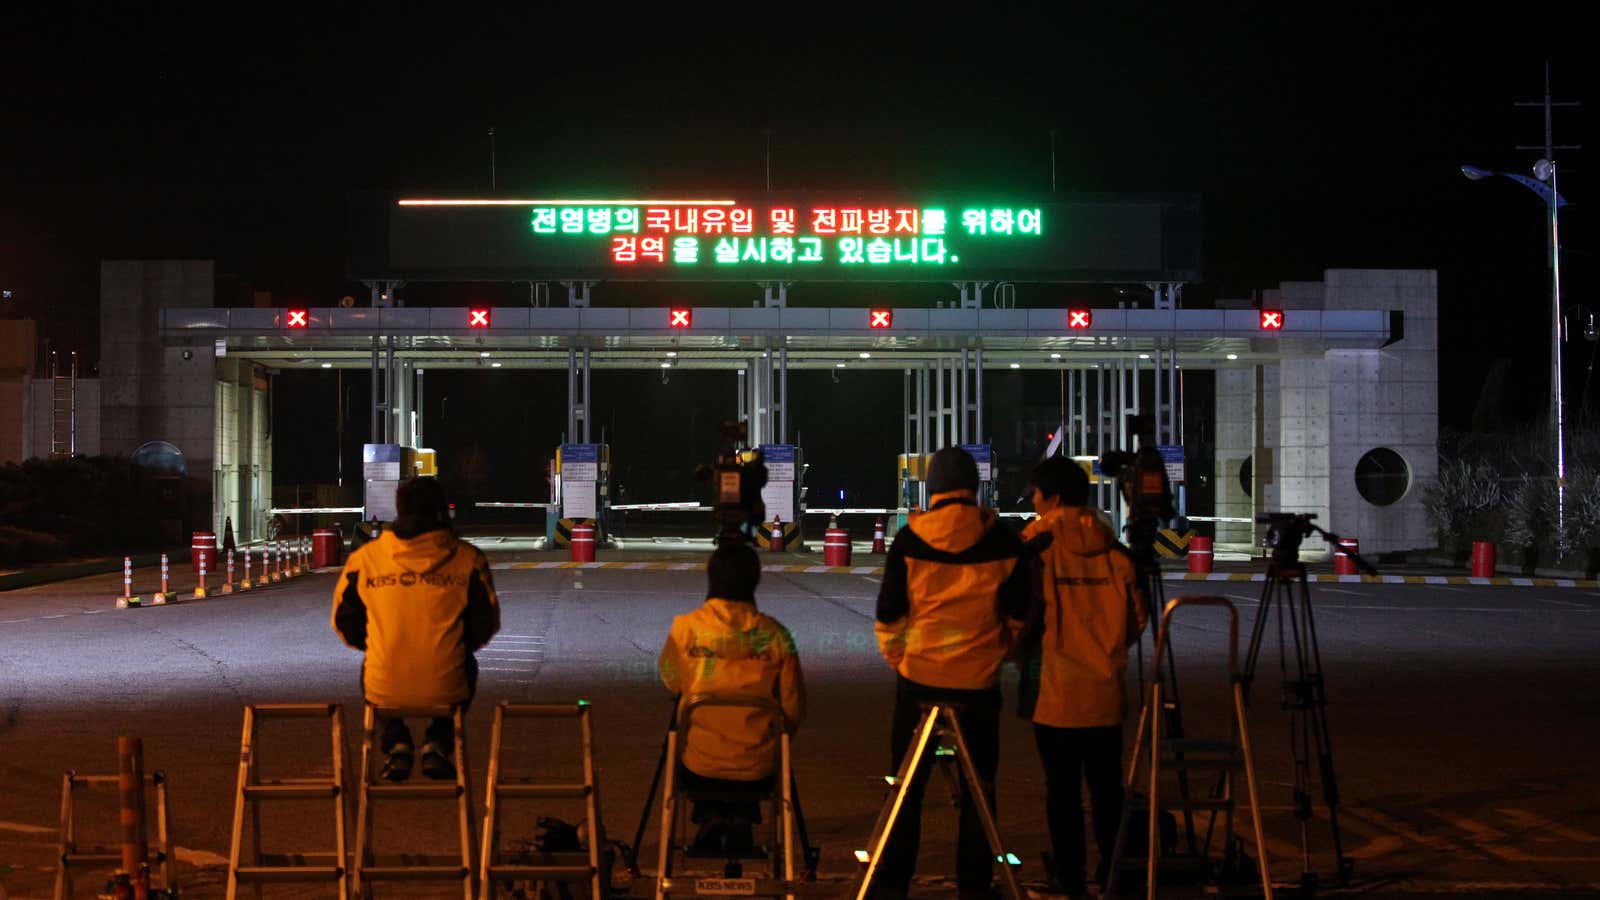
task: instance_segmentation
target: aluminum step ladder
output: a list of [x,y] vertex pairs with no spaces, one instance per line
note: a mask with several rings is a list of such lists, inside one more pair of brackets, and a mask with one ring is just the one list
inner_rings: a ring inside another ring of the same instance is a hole
[[922,766],[936,766],[941,745],[953,748],[960,775],[975,798],[975,807],[986,838],[1000,870],[1002,895],[1011,900],[1021,900],[1022,894],[1016,878],[1013,861],[1015,857],[1006,850],[989,806],[985,787],[977,772],[952,706],[944,704],[928,704],[898,771],[872,831],[866,850],[857,851],[857,860],[863,865],[860,880],[851,893],[855,900],[867,900],[872,894],[883,854],[911,789],[913,774]]
[[[412,709],[395,709],[365,704],[363,726],[362,770],[357,812],[357,830],[352,895],[357,900],[372,896],[372,883],[380,881],[459,881],[464,900],[474,900],[476,876],[473,864],[472,798],[464,748],[463,709],[459,706]],[[379,800],[454,800],[458,825],[459,853],[453,862],[442,863],[422,854],[404,853],[395,861],[380,862],[373,849],[374,803]],[[405,717],[452,718],[454,735],[452,761],[457,772],[454,781],[433,781],[416,772],[408,782],[392,783],[381,780],[379,774],[384,756],[379,745],[376,721],[378,717]]]
[[[81,775],[69,770],[63,774],[57,868],[53,897],[57,900],[68,900],[75,896],[73,870],[110,872],[122,868],[120,847],[95,846],[79,847],[75,797],[84,790],[109,787],[116,789],[120,782],[120,775]],[[160,890],[152,888],[152,896],[177,896],[176,861],[169,827],[170,817],[165,773],[159,770],[145,776],[146,785],[154,788],[157,836],[149,858],[150,868],[161,872]]]
[[[790,727],[781,706],[771,698],[724,698],[707,695],[692,695],[682,704],[674,727],[669,731],[664,771],[655,900],[684,895],[780,897],[793,900],[797,893],[796,846],[797,837],[796,804],[790,746]],[[696,854],[683,837],[690,824],[691,795],[679,785],[677,774],[695,711],[709,707],[731,708],[768,714],[777,733],[778,756],[771,791],[766,795],[742,794],[724,799],[753,800],[769,805],[767,843],[733,860],[722,854]],[[687,867],[691,860],[716,861],[721,867],[715,872],[689,871]],[[743,862],[765,862],[766,872],[759,877],[744,877]],[[730,871],[730,866],[740,866],[737,872]]]
[[[1198,864],[1205,876],[1214,880],[1241,866],[1234,837],[1237,775],[1244,774],[1255,842],[1257,872],[1262,900],[1272,900],[1273,894],[1269,873],[1238,659],[1238,614],[1232,603],[1222,597],[1178,597],[1168,603],[1159,622],[1153,660],[1153,674],[1135,733],[1133,754],[1124,787],[1126,799],[1110,864],[1105,896],[1116,896],[1130,824],[1141,803],[1134,790],[1139,783],[1141,766],[1148,769],[1143,809],[1148,814],[1147,850],[1144,862],[1147,900],[1156,899],[1162,858],[1159,828],[1159,812],[1169,809],[1209,815],[1205,841],[1191,862]],[[1162,663],[1170,654],[1170,626],[1175,613],[1183,607],[1222,607],[1228,614],[1227,663],[1231,694],[1229,736],[1223,739],[1165,738],[1161,735],[1162,712],[1174,701],[1163,697]],[[1183,790],[1174,802],[1165,802],[1161,790],[1161,775],[1168,769],[1185,776],[1210,773],[1218,776],[1217,789],[1207,796],[1191,796]],[[1214,865],[1207,855],[1218,816],[1222,818],[1222,859]]]
[[[229,860],[226,897],[235,900],[241,884],[251,884],[259,898],[262,884],[315,883],[335,883],[340,898],[348,897],[348,880],[346,834],[345,749],[341,704],[258,704],[245,706]],[[331,778],[289,778],[261,781],[257,740],[258,725],[264,721],[328,718],[331,738]],[[331,800],[336,850],[269,854],[263,853],[260,803],[270,800]],[[252,858],[248,866],[241,863],[245,833],[245,816],[248,809],[251,819]]]
[[[522,704],[502,702],[495,707],[488,772],[480,870],[481,900],[499,897],[500,886],[516,882],[588,882],[590,900],[602,900],[608,892],[609,878],[601,858],[607,835],[602,823],[598,781],[593,755],[592,706],[585,700],[567,704]],[[506,720],[512,719],[577,719],[581,744],[583,780],[563,783],[543,782],[524,776],[507,777],[502,764]],[[505,800],[583,800],[589,847],[582,851],[552,851],[536,850],[514,856],[505,853],[499,848],[501,818]]]

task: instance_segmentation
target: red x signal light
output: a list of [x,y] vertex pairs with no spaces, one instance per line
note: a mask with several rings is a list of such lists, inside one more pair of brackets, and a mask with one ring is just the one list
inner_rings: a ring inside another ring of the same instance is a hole
[[871,309],[869,317],[869,329],[888,329],[892,328],[892,310],[888,309]]
[[1260,314],[1259,329],[1264,330],[1282,330],[1285,323],[1284,311],[1280,309],[1261,309]]
[[471,308],[469,311],[468,328],[481,329],[490,327],[490,309],[486,308]]
[[285,323],[287,328],[296,329],[304,329],[309,327],[308,309],[287,309]]
[[671,308],[669,311],[669,328],[690,328],[692,324],[692,311],[688,308]]
[[1088,309],[1070,309],[1068,312],[1068,328],[1074,330],[1085,330],[1090,328],[1092,323],[1092,311]]

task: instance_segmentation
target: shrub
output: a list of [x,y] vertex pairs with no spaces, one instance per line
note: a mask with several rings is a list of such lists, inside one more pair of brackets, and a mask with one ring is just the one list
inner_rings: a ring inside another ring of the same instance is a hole
[[1424,488],[1422,502],[1442,549],[1455,554],[1467,552],[1473,540],[1500,541],[1505,529],[1505,495],[1499,474],[1486,462],[1457,459],[1443,463],[1435,481]]
[[67,550],[66,544],[56,536],[26,529],[0,525],[0,564],[27,564],[57,561],[66,557]]
[[1550,546],[1556,538],[1556,508],[1554,484],[1551,479],[1524,474],[1512,491],[1507,511],[1505,537],[1513,547],[1524,550],[1535,549],[1548,549],[1560,554],[1564,547]]

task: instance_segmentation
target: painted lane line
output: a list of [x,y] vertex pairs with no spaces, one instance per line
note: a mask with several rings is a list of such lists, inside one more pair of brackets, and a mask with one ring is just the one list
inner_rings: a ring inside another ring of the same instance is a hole
[[496,649],[492,650],[486,649],[480,652],[485,654],[486,658],[490,658],[488,654],[510,654],[537,655],[545,653],[542,649],[533,649],[529,650],[513,649],[508,648],[506,649]]
[[1553,604],[1565,607],[1584,609],[1591,609],[1588,604],[1541,597],[1539,598],[1533,598],[1541,602]]
[[1530,811],[1511,808],[1513,809],[1495,809],[1498,813],[1516,822],[1519,826],[1541,830],[1566,839],[1581,843],[1600,843],[1600,836],[1562,824]]
[[53,615],[40,616],[40,618],[45,620],[65,618],[68,614],[57,614]]
[[504,672],[510,672],[524,675],[529,674],[528,670],[515,668],[493,667],[484,666],[479,668],[483,671]]
[[0,821],[0,831],[7,831],[28,834],[57,834],[59,830],[57,827],[38,826],[8,821]]
[[1336,588],[1322,588],[1321,591],[1327,593],[1340,594],[1354,596],[1368,596],[1364,592],[1354,591]]

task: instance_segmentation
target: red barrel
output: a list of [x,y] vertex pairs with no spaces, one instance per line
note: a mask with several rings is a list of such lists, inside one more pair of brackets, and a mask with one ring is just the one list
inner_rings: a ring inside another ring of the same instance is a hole
[[850,566],[852,549],[847,531],[842,528],[835,527],[826,529],[824,544],[824,563],[829,566]]
[[785,538],[781,520],[776,515],[771,525],[768,548],[770,552],[781,552],[785,550]]
[[1348,554],[1359,553],[1359,541],[1354,538],[1340,538],[1334,553],[1335,575],[1358,575],[1358,569],[1354,559]]
[[207,572],[216,571],[217,550],[217,537],[214,532],[204,531],[192,532],[191,555],[191,567],[197,574],[200,570],[202,557],[205,561]]
[[1494,577],[1496,570],[1496,546],[1493,541],[1473,541],[1471,556],[1471,577],[1481,577],[1485,578]]
[[592,524],[576,524],[571,528],[570,547],[571,551],[570,560],[576,562],[595,562],[595,549],[596,527]]
[[319,568],[338,566],[342,564],[343,543],[341,530],[336,527],[314,529],[312,536],[312,568]]
[[1213,537],[1195,535],[1190,538],[1187,552],[1188,570],[1192,574],[1210,574],[1213,570]]

